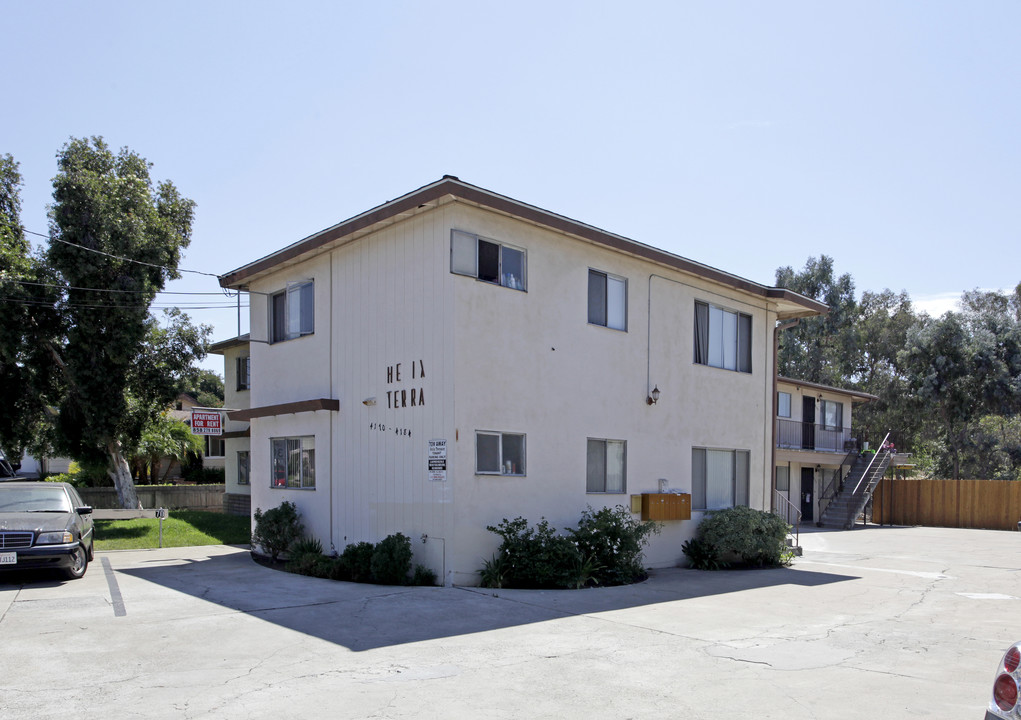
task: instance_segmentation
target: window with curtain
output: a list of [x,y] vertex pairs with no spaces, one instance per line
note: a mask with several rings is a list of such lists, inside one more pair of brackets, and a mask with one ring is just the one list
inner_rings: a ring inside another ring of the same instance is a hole
[[250,378],[251,360],[250,356],[240,356],[236,358],[236,390],[240,391],[250,389]]
[[842,416],[843,407],[842,403],[836,402],[829,400],[822,400],[820,416],[821,422],[825,429],[832,430],[843,429],[843,424]]
[[303,436],[301,437],[284,437],[271,439],[271,487],[280,488],[315,489],[315,436]]
[[739,506],[747,506],[749,502],[749,470],[750,452],[745,450],[732,450],[701,448],[692,448],[692,509],[711,510]]
[[300,282],[288,283],[286,290],[272,295],[270,299],[270,341],[274,343],[314,334],[314,281],[309,280]]
[[626,331],[627,299],[627,283],[626,279],[590,269],[588,287],[588,323],[619,330]]
[[237,481],[239,485],[249,485],[249,451],[237,451],[237,468],[238,472]]
[[791,394],[786,392],[778,392],[777,409],[777,416],[783,418],[791,418]]
[[695,301],[693,346],[695,363],[730,370],[747,373],[752,372],[751,353],[752,331],[751,315],[734,312],[703,302]]
[[626,493],[626,442],[618,440],[591,439],[587,439],[587,472],[586,491],[590,493]]

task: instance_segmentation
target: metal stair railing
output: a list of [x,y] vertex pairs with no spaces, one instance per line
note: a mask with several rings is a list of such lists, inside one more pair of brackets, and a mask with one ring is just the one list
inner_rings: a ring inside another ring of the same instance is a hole
[[[828,485],[822,492],[819,499],[820,503],[819,512],[820,519],[831,501],[839,495],[846,477],[842,477],[838,468],[838,471]],[[861,456],[856,448],[848,452],[839,465],[839,469],[845,466],[852,468]]]
[[774,513],[784,519],[793,529],[794,542],[795,546],[799,545],[800,526],[803,512],[780,491],[774,490]]
[[842,524],[845,528],[853,525],[854,520],[862,511],[870,498],[876,484],[885,472],[890,462],[891,454],[885,449],[891,432],[888,431],[880,447],[881,449],[872,458],[848,497],[848,508]]

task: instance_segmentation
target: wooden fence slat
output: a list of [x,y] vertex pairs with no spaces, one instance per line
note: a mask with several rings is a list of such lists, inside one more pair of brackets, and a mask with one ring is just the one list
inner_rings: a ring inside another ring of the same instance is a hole
[[885,477],[877,486],[873,502],[873,521],[882,524],[1015,530],[1021,518],[1021,482],[989,480],[960,480],[903,479],[893,480]]

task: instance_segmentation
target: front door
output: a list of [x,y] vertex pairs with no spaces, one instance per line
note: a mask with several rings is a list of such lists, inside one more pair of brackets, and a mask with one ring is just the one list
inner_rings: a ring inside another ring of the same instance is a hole
[[814,506],[813,499],[815,480],[814,468],[801,468],[801,504],[802,520],[808,522],[814,521],[814,514],[813,510]]
[[802,434],[802,449],[807,450],[815,450],[815,422],[816,402],[815,397],[803,397]]

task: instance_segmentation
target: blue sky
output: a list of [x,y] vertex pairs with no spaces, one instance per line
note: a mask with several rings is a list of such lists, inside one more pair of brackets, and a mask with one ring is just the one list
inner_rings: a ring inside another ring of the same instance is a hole
[[[44,233],[56,152],[70,136],[102,135],[112,147],[128,146],[152,161],[154,178],[170,180],[198,205],[194,235],[181,267],[224,273],[445,174],[768,285],[777,269],[825,253],[864,290],[906,290],[919,306],[936,312],[966,289],[1011,289],[1021,280],[1021,42],[1021,5],[1013,0],[979,2],[513,2],[133,2],[0,2],[5,47],[7,112],[0,118],[0,151],[14,154],[24,176],[22,223]],[[213,325],[217,341],[237,334],[236,310],[191,310],[192,319]],[[167,289],[217,292],[215,279],[193,275]]]

